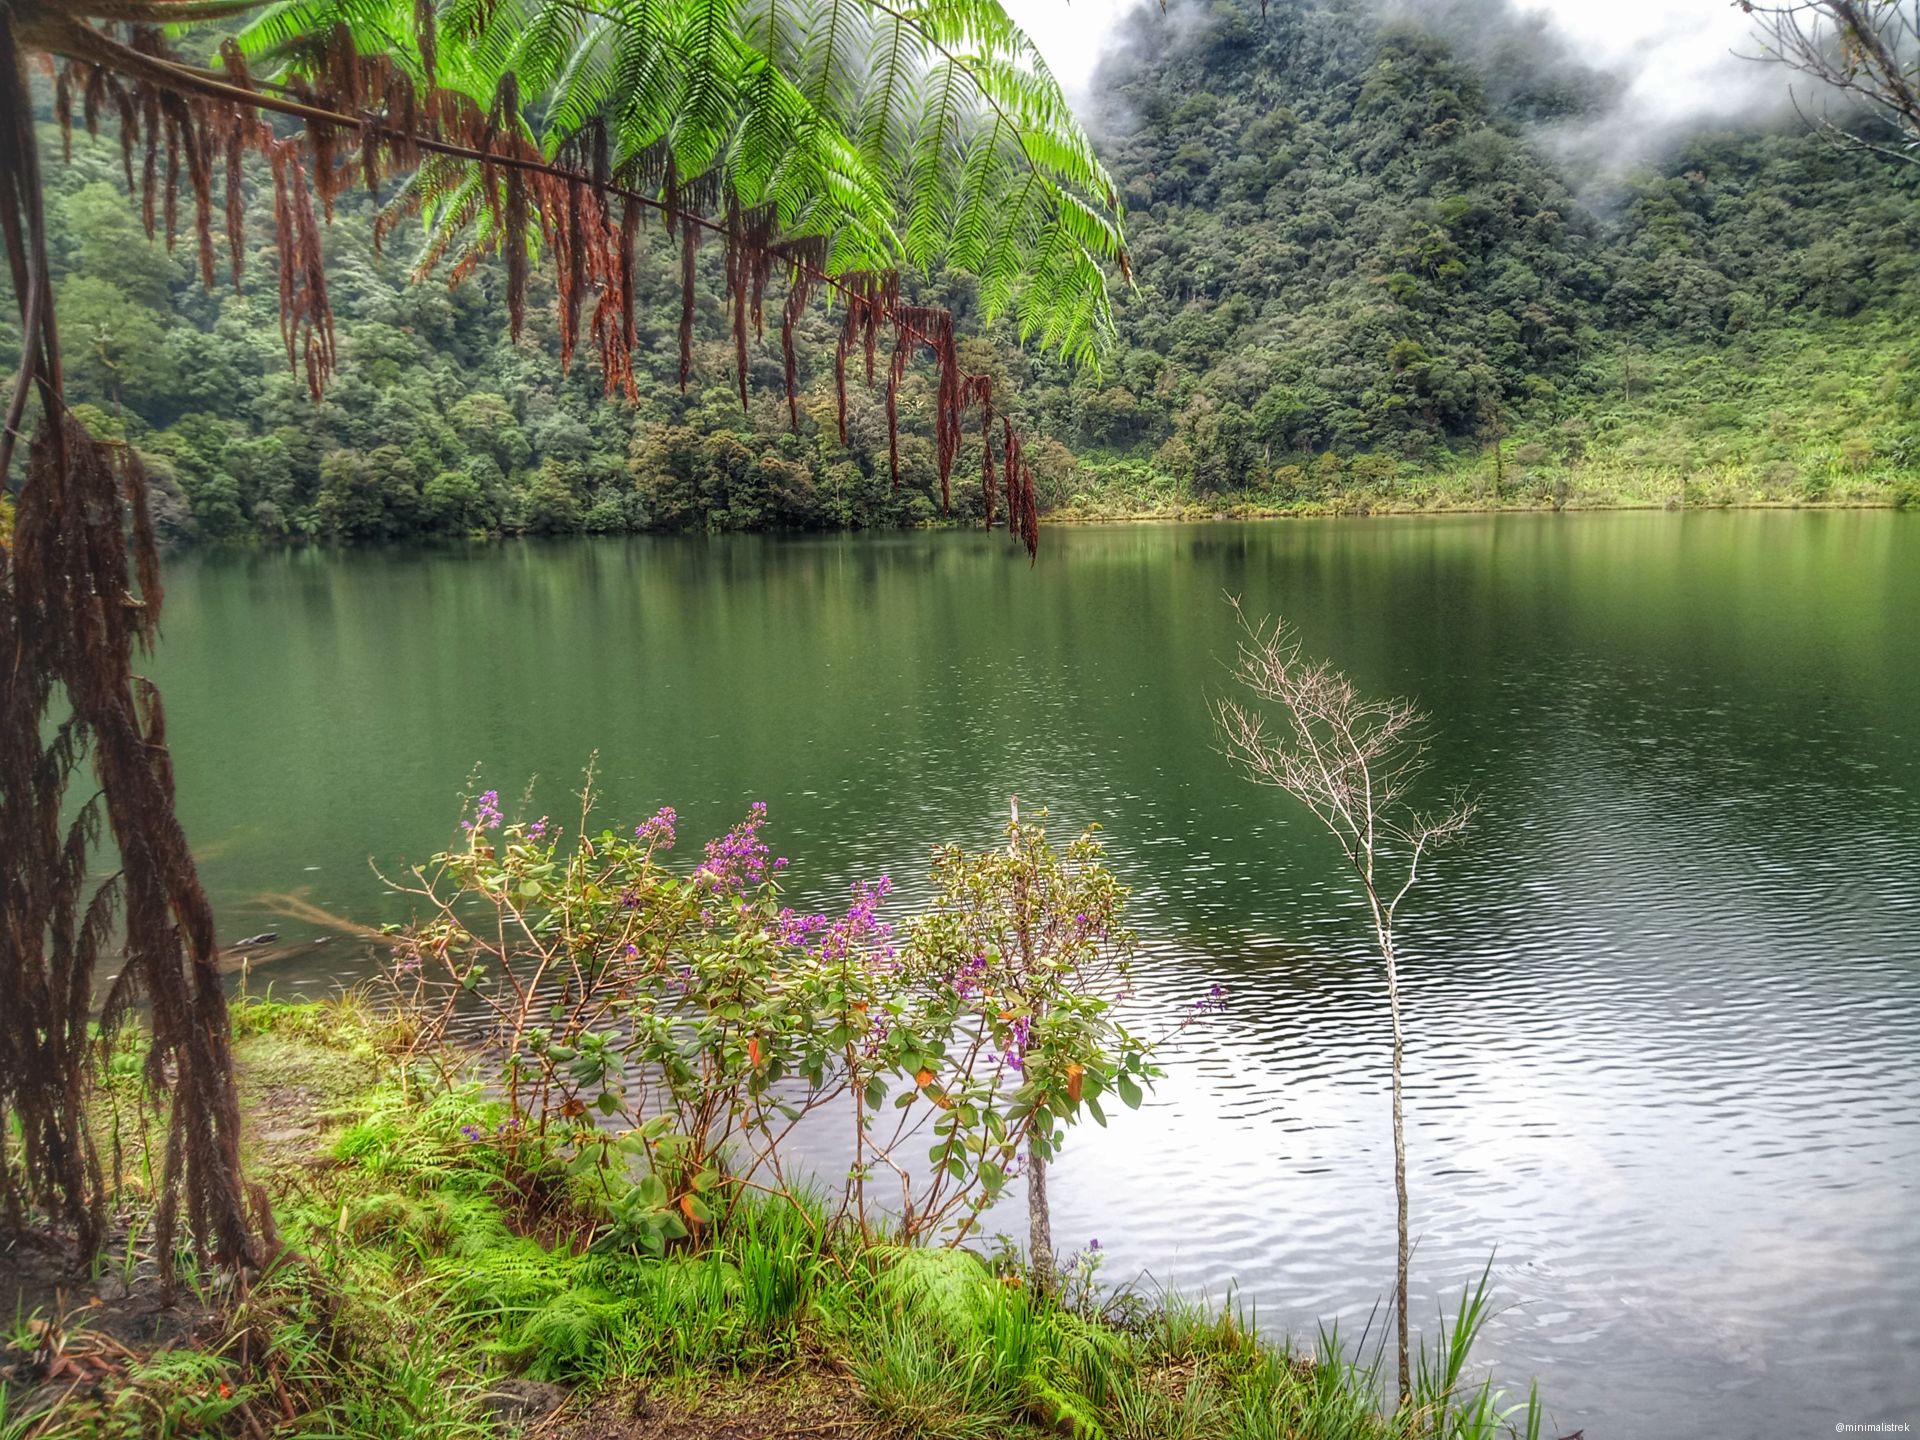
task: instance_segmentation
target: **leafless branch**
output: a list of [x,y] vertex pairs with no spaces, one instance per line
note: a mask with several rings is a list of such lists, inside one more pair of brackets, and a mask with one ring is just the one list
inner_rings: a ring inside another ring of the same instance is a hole
[[1850,99],[1862,115],[1876,115],[1904,135],[1899,144],[1885,144],[1859,132],[1858,118],[1851,124],[1836,119],[1823,108],[1811,115],[1795,93],[1793,105],[1812,129],[1837,145],[1911,163],[1920,163],[1920,0],[1783,0],[1773,5],[1737,0],[1743,11],[1755,20],[1754,36],[1761,52],[1748,58],[1779,64],[1812,77],[1836,94]]

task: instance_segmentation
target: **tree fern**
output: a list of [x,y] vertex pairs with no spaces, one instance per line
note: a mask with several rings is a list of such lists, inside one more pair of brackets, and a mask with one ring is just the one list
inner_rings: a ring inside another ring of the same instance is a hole
[[[137,458],[111,455],[66,413],[28,57],[50,61],[57,125],[70,134],[76,95],[91,129],[110,100],[149,234],[161,205],[171,247],[184,190],[203,283],[215,284],[215,189],[220,186],[235,284],[245,264],[244,158],[252,153],[270,175],[282,338],[318,402],[339,358],[318,209],[351,185],[402,185],[398,209],[427,217],[429,264],[452,256],[455,279],[488,250],[503,254],[509,321],[521,332],[533,251],[553,250],[562,366],[584,331],[599,351],[606,388],[634,395],[634,253],[640,215],[662,212],[681,243],[682,386],[689,380],[697,243],[710,231],[723,237],[739,396],[745,405],[749,327],[777,270],[788,288],[781,337],[790,412],[797,425],[793,329],[811,294],[837,295],[845,310],[835,366],[844,439],[847,351],[859,341],[871,384],[881,335],[892,348],[883,389],[897,484],[899,394],[909,358],[930,351],[937,369],[936,459],[945,495],[968,411],[979,409],[984,488],[993,496],[996,418],[1009,526],[1034,554],[1039,532],[1033,474],[988,378],[960,370],[951,314],[911,303],[899,281],[906,264],[978,263],[986,313],[1012,310],[1021,333],[1084,360],[1109,322],[1103,260],[1126,265],[1116,196],[1042,61],[996,0],[820,0],[810,9],[762,0],[205,0],[66,0],[0,8],[0,227],[21,318],[21,360],[8,412],[17,422],[37,389],[46,419],[34,440],[16,528],[24,557],[0,609],[0,637],[15,637],[17,683],[0,711],[0,792],[28,796],[19,830],[53,838],[0,876],[47,914],[70,914],[100,819],[91,805],[68,817],[64,785],[88,742],[127,865],[94,894],[63,963],[88,976],[119,906],[136,955],[107,999],[108,1017],[124,1014],[136,984],[175,1022],[156,1032],[151,1065],[178,1076],[158,1228],[171,1235],[183,1190],[195,1242],[226,1265],[258,1265],[264,1252],[242,1188],[232,1073],[208,906],[178,827],[152,690],[135,692],[130,656],[151,641],[158,603],[156,546]],[[0,1172],[9,1205],[58,1204],[90,1250],[104,1234],[104,1202],[78,1102],[80,1070],[58,1057],[0,1069],[0,1104],[61,1141],[29,1166],[25,1192]],[[241,47],[223,45],[217,70],[172,54],[167,36],[259,8]],[[31,945],[0,971],[0,987],[28,1009],[47,958],[37,924]],[[85,515],[116,514],[123,496],[132,503],[132,543],[67,544]],[[35,1034],[61,1034],[72,1017],[62,1001],[25,1026]],[[49,705],[62,692],[78,707],[48,748]],[[143,604],[101,612],[85,598],[132,587]],[[8,467],[18,426],[0,427],[0,474]],[[943,214],[964,219],[943,243]],[[855,56],[882,58],[864,75]]]
[[[597,123],[609,126],[615,172],[660,175],[659,146],[669,146],[679,180],[704,179],[741,207],[775,203],[781,231],[820,236],[836,270],[949,267],[978,274],[986,316],[1011,313],[1022,335],[1077,357],[1091,357],[1110,323],[1105,266],[1125,263],[1122,210],[1110,180],[1042,57],[998,0],[494,0],[440,0],[437,63],[443,80],[485,105],[506,73],[515,75],[541,151],[557,156]],[[362,49],[391,49],[415,73],[424,68],[408,22],[411,0],[279,0],[255,19],[244,36],[249,55],[278,57],[292,70],[313,67],[316,39],[343,23]],[[439,224],[465,216],[465,206],[433,206]],[[444,235],[429,252],[460,251]]]
[[58,54],[56,100],[64,125],[76,90],[114,86],[128,153],[144,148],[143,212],[164,201],[169,240],[184,179],[205,282],[213,284],[213,154],[225,155],[227,232],[239,278],[242,154],[255,150],[272,171],[283,336],[318,400],[338,358],[316,210],[351,185],[402,184],[376,235],[410,212],[426,218],[425,269],[446,261],[456,282],[488,252],[502,255],[511,330],[522,334],[534,253],[551,252],[561,366],[569,365],[584,334],[598,353],[607,390],[633,395],[635,245],[642,216],[659,212],[680,249],[682,388],[691,383],[698,245],[709,235],[722,243],[738,397],[746,405],[750,330],[762,325],[769,280],[785,281],[780,343],[791,418],[796,426],[794,328],[812,295],[845,306],[834,371],[844,435],[848,353],[858,347],[867,384],[883,389],[892,473],[898,483],[900,393],[910,362],[929,354],[936,368],[934,446],[944,498],[966,433],[979,435],[984,493],[1004,490],[1008,528],[1034,550],[1039,530],[1032,469],[988,378],[960,369],[951,314],[915,304],[900,271],[946,265],[975,271],[985,314],[1011,313],[1020,337],[1088,362],[1109,325],[1105,261],[1126,265],[1115,193],[1037,52],[994,0],[586,0],[274,0],[210,71],[173,57],[156,29],[247,0],[112,0],[113,19],[131,22],[124,41],[84,1],[35,19],[28,44]]

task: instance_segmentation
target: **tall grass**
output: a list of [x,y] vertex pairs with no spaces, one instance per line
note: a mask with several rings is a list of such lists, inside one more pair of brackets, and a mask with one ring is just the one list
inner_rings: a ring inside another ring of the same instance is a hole
[[1920,371],[1908,329],[1878,317],[1762,329],[1708,356],[1683,336],[1668,346],[1634,352],[1632,393],[1624,393],[1617,365],[1600,365],[1580,387],[1533,402],[1515,418],[1497,467],[1489,444],[1469,437],[1375,454],[1249,454],[1248,470],[1225,492],[1204,494],[1144,456],[1083,454],[1050,510],[1057,519],[1344,514],[1507,508],[1663,508],[1830,505],[1910,506],[1920,504]]
[[[613,1244],[564,1210],[589,1200],[497,1128],[501,1114],[476,1090],[408,1088],[390,1074],[376,1079],[322,1158],[270,1178],[289,1255],[229,1310],[220,1334],[139,1357],[118,1381],[84,1402],[28,1414],[0,1387],[0,1440],[119,1440],[136,1436],[285,1434],[451,1440],[501,1433],[485,1399],[507,1376],[560,1384],[582,1397],[637,1391],[707,1397],[745,1377],[758,1397],[824,1386],[883,1434],[954,1440],[1070,1435],[1088,1440],[1539,1440],[1538,1405],[1512,1402],[1474,1371],[1469,1356],[1492,1311],[1485,1273],[1422,1350],[1412,1403],[1392,1408],[1377,1365],[1350,1355],[1333,1332],[1304,1354],[1265,1339],[1244,1310],[1171,1295],[1104,1312],[1096,1294],[1071,1307],[970,1253],[880,1244],[834,1227],[820,1200],[746,1202],[728,1225],[661,1259]],[[312,1044],[340,1029],[294,1009],[265,1022],[264,1036],[287,1024]]]

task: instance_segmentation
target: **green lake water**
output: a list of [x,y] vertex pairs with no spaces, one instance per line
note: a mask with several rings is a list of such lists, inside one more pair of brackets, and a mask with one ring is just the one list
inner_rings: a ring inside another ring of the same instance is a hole
[[1920,516],[1836,513],[1547,515],[1045,530],[1036,566],[999,536],[964,533],[818,538],[626,539],[431,551],[192,554],[173,561],[158,677],[166,696],[185,819],[228,937],[281,932],[252,984],[309,992],[368,974],[373,960],[349,941],[285,920],[277,894],[363,921],[399,916],[371,868],[423,860],[452,835],[469,774],[564,821],[586,759],[597,751],[603,820],[631,822],[672,803],[686,849],[764,799],[799,897],[829,905],[856,879],[891,874],[899,919],[923,896],[926,847],[937,841],[993,842],[1011,792],[1064,827],[1099,820],[1136,902],[1142,1005],[1173,1015],[1220,982],[1230,1008],[1184,1033],[1148,1108],[1070,1145],[1052,1208],[1063,1245],[1102,1239],[1110,1276],[1221,1294],[1230,1280],[1267,1327],[1309,1337],[1323,1319],[1356,1336],[1392,1278],[1384,996],[1329,843],[1280,797],[1240,782],[1213,748],[1207,713],[1235,644],[1224,593],[1285,616],[1368,689],[1413,695],[1434,716],[1433,786],[1467,785],[1483,805],[1475,833],[1413,904],[1406,936],[1416,1312],[1429,1317],[1492,1257],[1500,1315],[1483,1354],[1513,1381],[1538,1375],[1558,1433],[1643,1437],[1830,1435],[1836,1422],[1920,1419]]

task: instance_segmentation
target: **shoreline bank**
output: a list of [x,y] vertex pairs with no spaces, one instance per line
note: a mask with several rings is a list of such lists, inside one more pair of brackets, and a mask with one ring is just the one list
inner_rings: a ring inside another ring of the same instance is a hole
[[[21,1319],[0,1341],[0,1424],[44,1440],[100,1440],[135,1433],[274,1436],[319,1421],[333,1433],[410,1437],[540,1435],[575,1440],[796,1440],[821,1436],[1036,1440],[1053,1435],[1210,1434],[1245,1440],[1390,1440],[1442,1434],[1480,1440],[1516,1433],[1514,1400],[1469,1377],[1466,1352],[1486,1313],[1485,1289],[1469,1297],[1418,1380],[1413,1410],[1393,1415],[1381,1374],[1327,1344],[1311,1355],[1271,1344],[1234,1311],[1101,1286],[1096,1255],[1072,1260],[1057,1294],[1039,1294],[1009,1253],[903,1246],[836,1226],[822,1205],[770,1199],[659,1257],[623,1247],[617,1217],[582,1189],[577,1165],[514,1132],[476,1082],[447,1064],[408,1066],[405,1021],[350,998],[320,1003],[241,999],[233,1015],[250,1168],[269,1196],[285,1249],[241,1297],[187,1266],[184,1304],[163,1304],[156,1259],[143,1245],[145,1192],[137,1178],[119,1196],[119,1242],[95,1270],[62,1275],[47,1261],[9,1266],[7,1299]],[[106,1063],[94,1103],[127,1142],[125,1175],[139,1177],[165,1130],[137,1065],[142,1037],[129,1033]]]

